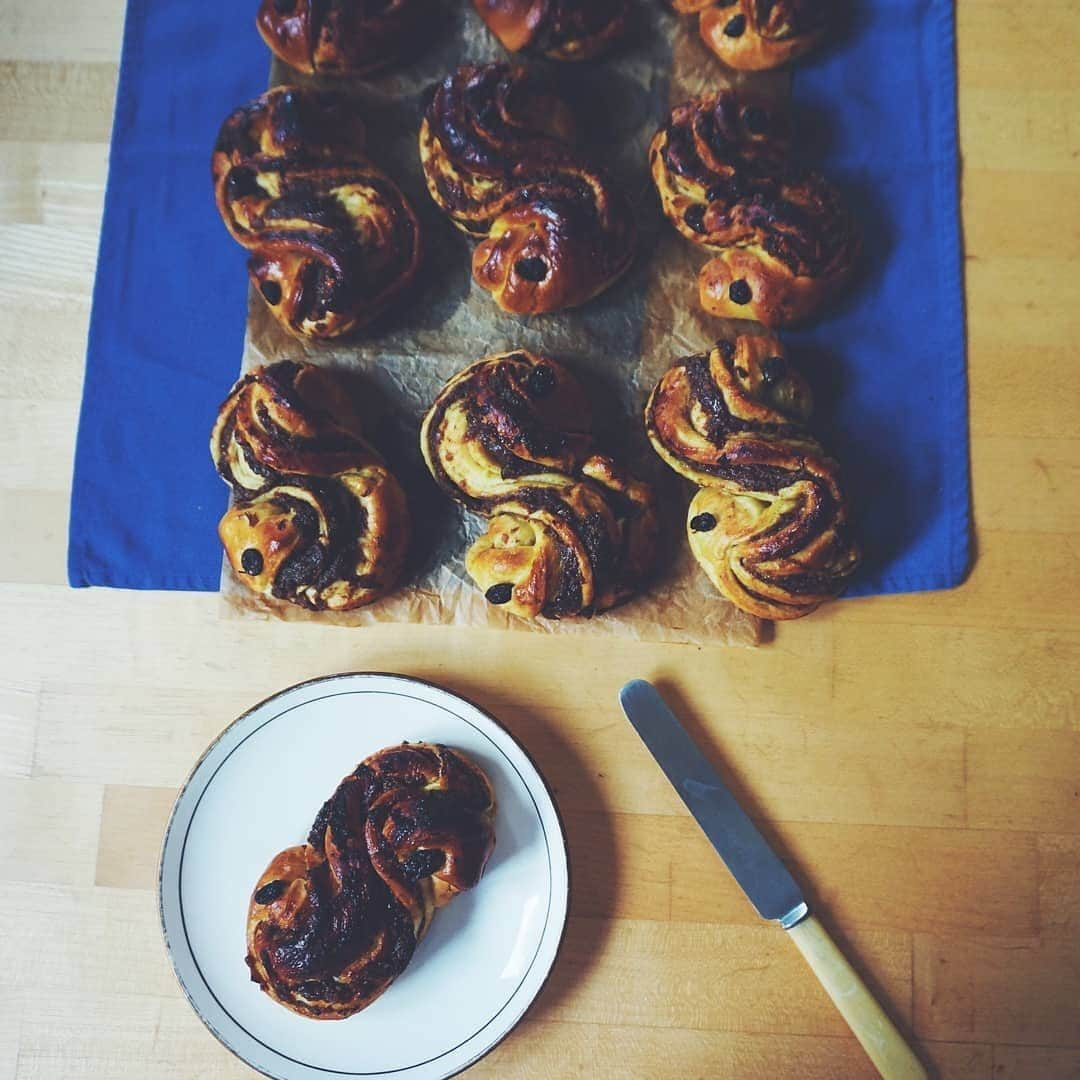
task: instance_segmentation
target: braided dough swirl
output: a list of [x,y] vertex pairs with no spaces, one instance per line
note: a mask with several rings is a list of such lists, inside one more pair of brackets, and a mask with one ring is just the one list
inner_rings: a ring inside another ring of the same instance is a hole
[[491,31],[508,51],[542,55],[554,60],[577,61],[591,59],[607,49],[626,28],[628,0],[473,0],[475,8]]
[[713,52],[730,67],[737,70],[756,71],[775,68],[807,54],[822,41],[834,16],[834,0],[671,0],[671,7],[680,14],[700,13],[699,26],[701,37]]
[[433,477],[448,495],[471,510],[488,516],[488,527],[467,553],[466,568],[490,601],[521,617],[588,615],[611,608],[636,592],[651,568],[656,546],[657,523],[653,493],[649,486],[628,476],[611,458],[594,453],[589,406],[574,376],[555,361],[520,350],[479,360],[451,379],[436,398],[421,427],[421,449]]
[[427,6],[423,0],[262,0],[256,19],[257,28],[269,48],[282,60],[294,69],[310,74],[367,74],[395,63],[420,36],[421,20]]
[[281,325],[296,335],[314,338],[334,338],[374,321],[413,279],[421,258],[420,228],[414,211],[396,184],[364,157],[364,127],[346,100],[330,93],[279,86],[233,112],[222,125],[211,161],[217,206],[231,235],[250,252],[249,275]]
[[306,843],[278,853],[260,876],[251,899],[247,921],[247,962],[253,979],[268,995],[296,1013],[317,1019],[343,1019],[370,1005],[408,965],[436,910],[477,883],[494,848],[494,796],[486,774],[461,753],[441,745],[408,743],[378,751],[342,781],[316,818]]
[[859,232],[836,190],[818,175],[794,164],[790,151],[790,119],[783,109],[724,89],[711,97],[690,100],[674,109],[667,123],[656,134],[649,149],[651,171],[665,214],[682,236],[716,254],[699,272],[699,299],[706,311],[723,317],[753,319],[773,328],[808,318],[844,286],[856,263],[860,248]]
[[420,130],[420,154],[427,185],[434,201],[462,231],[480,239],[472,258],[473,276],[503,310],[519,314],[535,314],[579,306],[609,287],[629,267],[635,244],[635,227],[626,201],[570,142],[573,125],[564,103],[545,89],[523,68],[491,64],[461,67],[445,79],[435,91]]
[[247,373],[222,404],[211,437],[211,454],[220,475],[231,487],[236,501],[221,520],[218,531],[233,572],[251,591],[313,609],[347,610],[373,602],[394,587],[402,568],[409,539],[409,515],[402,487],[363,437],[361,426],[339,381],[325,370],[306,363],[283,361]]
[[846,502],[840,483],[838,467],[805,427],[811,408],[809,387],[787,362],[780,342],[771,336],[740,336],[735,343],[721,342],[709,353],[679,359],[663,376],[648,400],[645,417],[648,435],[658,454],[677,472],[702,487],[690,503],[687,526],[691,550],[718,590],[739,608],[767,619],[792,619],[806,615],[842,589],[858,565],[859,551],[850,534]]

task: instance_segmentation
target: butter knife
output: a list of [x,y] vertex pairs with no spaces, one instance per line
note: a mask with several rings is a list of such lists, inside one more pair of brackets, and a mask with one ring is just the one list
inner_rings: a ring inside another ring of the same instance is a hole
[[766,919],[776,921],[789,934],[884,1080],[910,1080],[927,1077],[927,1072],[905,1040],[815,916],[810,913],[802,890],[652,685],[641,679],[628,682],[620,691],[620,703],[628,719],[759,914]]

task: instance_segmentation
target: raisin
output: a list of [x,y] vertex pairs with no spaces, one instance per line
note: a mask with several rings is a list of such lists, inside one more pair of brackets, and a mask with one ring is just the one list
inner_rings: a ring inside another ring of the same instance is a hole
[[686,224],[696,233],[705,233],[703,221],[706,207],[700,204],[693,204],[685,212],[683,217]]
[[236,199],[265,194],[258,183],[255,172],[249,168],[238,167],[231,170],[228,177],[227,186],[230,197]]
[[268,904],[276,900],[284,893],[287,886],[285,881],[278,879],[269,882],[256,891],[253,898],[256,903],[262,905]]
[[531,282],[538,283],[543,281],[548,275],[548,267],[545,261],[539,257],[529,257],[518,261],[515,265],[515,270],[519,277]]
[[749,303],[752,298],[752,290],[745,280],[739,279],[730,284],[728,292],[731,300],[736,304],[743,305]]
[[274,306],[280,303],[282,296],[282,291],[279,283],[271,280],[267,280],[260,283],[260,291],[268,303]]
[[262,572],[264,565],[263,556],[259,550],[255,548],[246,548],[241,555],[241,567],[244,573],[251,575],[257,575]]

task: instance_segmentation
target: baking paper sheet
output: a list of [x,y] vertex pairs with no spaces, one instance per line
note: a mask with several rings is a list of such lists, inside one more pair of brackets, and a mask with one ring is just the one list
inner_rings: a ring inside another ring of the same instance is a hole
[[[290,604],[263,601],[240,584],[224,564],[221,590],[231,610],[250,615],[359,625],[399,622],[501,627],[530,632],[611,635],[650,641],[753,645],[761,638],[761,623],[719,597],[690,554],[685,536],[685,511],[693,488],[660,462],[645,438],[642,410],[649,391],[674,358],[706,348],[736,325],[704,315],[697,307],[696,272],[706,258],[663,221],[648,172],[647,146],[673,103],[741,77],[727,72],[698,39],[695,18],[676,18],[653,2],[636,6],[634,31],[613,56],[590,63],[570,65],[524,60],[545,72],[573,106],[588,150],[628,192],[637,213],[639,252],[629,273],[603,296],[572,312],[523,318],[502,313],[470,276],[471,242],[436,209],[424,186],[417,150],[417,135],[428,89],[460,63],[508,59],[467,3],[445,4],[430,48],[400,71],[372,81],[306,78],[275,61],[270,82],[329,87],[351,95],[368,124],[368,155],[400,184],[421,217],[425,243],[424,269],[406,301],[363,336],[327,344],[299,342],[280,327],[258,295],[251,293],[242,370],[285,358],[304,359],[353,375],[370,439],[388,460],[409,494],[414,530],[413,549],[401,588],[374,605],[347,613],[310,612]],[[664,532],[654,580],[645,593],[615,610],[590,618],[521,620],[487,603],[464,570],[464,551],[483,528],[481,519],[452,503],[435,488],[420,458],[418,422],[445,381],[480,356],[517,348],[552,355],[574,370],[591,396],[600,446],[613,452],[658,488]],[[768,94],[786,94],[787,75],[752,75],[755,87]]]

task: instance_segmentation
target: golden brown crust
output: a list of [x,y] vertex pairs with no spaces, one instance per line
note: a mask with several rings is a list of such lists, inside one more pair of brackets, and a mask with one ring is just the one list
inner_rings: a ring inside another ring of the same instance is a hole
[[699,27],[702,38],[714,53],[731,68],[746,71],[757,71],[776,68],[808,53],[820,44],[835,16],[833,0],[671,0],[671,6],[679,14],[700,13]]
[[365,159],[363,125],[345,99],[333,94],[279,86],[233,112],[222,125],[211,161],[217,206],[231,235],[251,253],[248,273],[276,318],[289,331],[302,337],[333,338],[364,326],[379,316],[413,280],[421,258],[420,226],[412,208],[396,184]]
[[282,60],[295,69],[310,74],[368,74],[396,63],[417,39],[424,7],[424,0],[262,0],[256,19],[257,28],[269,48]]
[[421,425],[421,448],[432,475],[450,497],[488,518],[488,528],[466,555],[466,568],[490,602],[523,617],[585,615],[607,610],[637,592],[652,566],[658,532],[652,489],[624,473],[613,460],[594,451],[588,404],[575,378],[557,362],[520,350],[480,360],[454,377],[439,394]]
[[347,1018],[371,1004],[407,966],[436,909],[477,883],[494,848],[494,793],[484,772],[462,753],[440,745],[408,743],[378,751],[344,779],[317,815],[306,843],[276,854],[255,885],[247,917],[247,962],[253,979],[270,997],[303,1016],[326,1020]]
[[338,379],[323,369],[304,363],[285,361],[246,374],[222,405],[211,435],[211,455],[221,476],[233,490],[235,501],[219,523],[219,534],[233,572],[252,592],[312,609],[348,610],[378,600],[397,583],[408,547],[409,517],[404,491],[362,435],[360,424]]
[[861,250],[858,231],[837,191],[818,175],[795,165],[790,154],[790,118],[777,106],[726,90],[707,98],[690,100],[675,109],[650,146],[650,169],[666,215],[681,235],[715,254],[698,275],[701,306],[714,315],[755,320],[774,328],[811,317],[848,282]]
[[628,206],[621,194],[568,143],[574,126],[564,104],[523,69],[493,64],[458,68],[436,89],[420,130],[420,154],[428,188],[435,202],[459,228],[480,240],[473,254],[473,276],[503,310],[519,314],[535,314],[579,306],[606,289],[627,269],[633,257],[635,230]]
[[811,408],[809,389],[785,359],[780,341],[770,336],[740,336],[735,343],[721,342],[710,353],[679,359],[662,378],[648,400],[645,417],[648,435],[656,451],[673,469],[702,487],[690,504],[687,529],[692,552],[721,593],[741,609],[767,619],[792,619],[806,615],[842,589],[859,564],[859,549],[852,538],[838,467],[804,426]]
[[580,61],[593,58],[605,51],[627,28],[627,0],[473,0],[476,10],[492,32],[510,53],[523,52],[562,61]]

